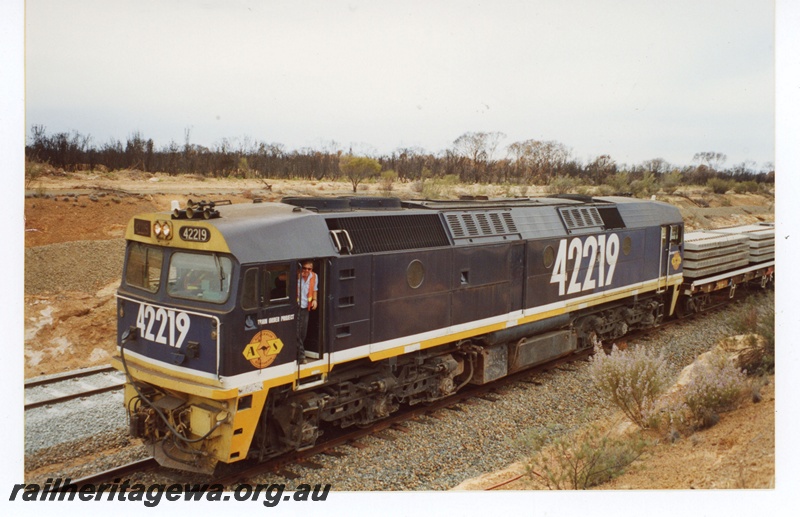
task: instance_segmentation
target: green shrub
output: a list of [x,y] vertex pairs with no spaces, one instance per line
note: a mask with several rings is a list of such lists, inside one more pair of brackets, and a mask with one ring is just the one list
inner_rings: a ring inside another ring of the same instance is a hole
[[615,194],[623,194],[631,192],[631,188],[630,183],[629,174],[625,172],[618,172],[612,176],[608,177],[605,183],[607,185],[612,189]]
[[759,186],[758,194],[759,193],[766,196],[774,196],[775,194],[775,185],[773,184],[762,183]]
[[654,174],[650,172],[645,172],[642,179],[632,181],[630,184],[630,190],[635,197],[644,198],[649,197],[658,191],[658,184]]
[[610,196],[614,195],[618,193],[614,188],[608,185],[603,184],[595,187],[595,191],[594,195],[602,197],[603,196]]
[[720,194],[724,194],[733,187],[735,181],[719,178],[711,178],[707,181],[706,185],[713,193]]
[[546,191],[551,194],[566,194],[575,192],[578,185],[578,181],[572,177],[566,176],[559,176],[550,180],[546,188]]
[[652,355],[643,347],[637,347],[633,350],[621,351],[614,346],[608,356],[599,346],[593,357],[589,371],[595,385],[604,397],[619,408],[632,422],[643,429],[650,427],[649,419],[658,398],[668,387],[667,365],[662,353],[656,356]]
[[589,196],[593,195],[595,191],[595,188],[587,185],[579,185],[577,186],[576,186],[573,192],[577,194]]
[[728,323],[735,334],[745,334],[756,333],[765,338],[766,342],[764,357],[761,363],[756,369],[756,373],[770,373],[774,371],[775,342],[775,321],[774,298],[770,291],[759,296],[750,298],[729,318]]
[[728,324],[735,334],[748,334],[754,332],[757,328],[760,320],[759,313],[759,308],[756,302],[751,297],[740,307],[736,310],[728,320]]
[[26,157],[25,162],[25,178],[24,189],[30,189],[33,182],[41,177],[45,175],[47,168],[46,164],[39,162],[28,160]]
[[460,177],[456,174],[449,174],[442,177],[439,181],[445,186],[455,186],[460,184]]
[[661,183],[661,188],[665,193],[670,195],[674,194],[678,187],[681,185],[683,177],[680,171],[676,170],[672,170],[674,171],[664,174]]
[[252,177],[251,174],[251,170],[246,157],[243,156],[239,158],[237,166],[237,177],[248,178]]
[[648,444],[646,440],[640,436],[626,437],[612,437],[595,424],[581,433],[553,435],[542,434],[532,437],[534,441],[538,440],[542,447],[526,465],[528,475],[538,477],[549,489],[566,490],[586,489],[606,482],[622,474],[629,465],[641,456]]
[[397,179],[398,175],[396,171],[392,170],[389,170],[381,172],[380,177],[380,188],[385,192],[391,192],[393,189],[393,184]]
[[733,191],[739,194],[750,193],[757,193],[760,188],[758,183],[751,180],[741,182],[736,182],[733,186]]
[[421,189],[420,191],[424,199],[431,199],[429,200],[441,199],[444,188],[441,182],[435,178],[421,181]]
[[761,366],[759,367],[760,373],[770,373],[774,372],[775,362],[775,328],[774,305],[771,308],[770,314],[762,318],[759,323],[758,332],[761,335],[766,339],[766,348],[763,360]]
[[[359,185],[368,179],[379,175],[381,171],[381,165],[379,161],[372,158],[344,155],[339,159],[339,169],[350,182],[352,186],[353,193],[357,192]],[[368,188],[362,188],[362,190],[368,190]]]

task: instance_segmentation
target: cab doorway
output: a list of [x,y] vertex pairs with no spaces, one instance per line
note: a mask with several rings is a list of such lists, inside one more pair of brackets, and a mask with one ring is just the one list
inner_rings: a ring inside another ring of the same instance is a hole
[[[308,260],[298,263],[297,282],[298,342],[299,348],[301,338],[305,333],[305,338],[302,344],[306,360],[315,362],[323,358],[324,354],[323,345],[323,340],[325,301],[325,275],[324,268],[325,260]],[[313,297],[307,293],[307,297],[316,299],[316,306],[312,305],[312,300],[307,298],[304,304],[300,297],[304,295],[301,291],[305,286],[306,294],[311,282],[315,283],[316,293]],[[317,277],[313,282],[309,278],[312,273]],[[304,333],[302,328],[304,323],[307,326]],[[306,270],[309,266],[314,268],[310,271]]]

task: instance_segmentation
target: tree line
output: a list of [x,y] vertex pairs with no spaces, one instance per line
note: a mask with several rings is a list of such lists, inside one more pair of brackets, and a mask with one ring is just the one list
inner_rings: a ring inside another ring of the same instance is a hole
[[[680,175],[681,183],[705,185],[713,177],[760,183],[774,183],[774,166],[767,162],[758,169],[754,162],[748,161],[726,167],[727,155],[716,152],[697,152],[689,166],[675,166],[658,157],[635,165],[619,164],[609,155],[600,155],[585,163],[575,157],[569,147],[556,141],[525,140],[511,143],[501,149],[500,142],[507,136],[500,132],[467,132],[455,139],[451,148],[433,154],[417,147],[398,148],[389,155],[365,156],[381,165],[375,173],[390,172],[400,181],[416,181],[431,178],[455,177],[463,183],[501,183],[547,185],[559,178],[573,178],[584,184],[602,185],[621,172],[630,180],[652,177],[658,179],[668,175]],[[173,141],[158,148],[152,139],[134,131],[124,142],[114,139],[96,146],[90,136],[75,131],[48,134],[44,125],[33,125],[26,147],[26,160],[43,163],[67,172],[82,170],[117,170],[130,169],[174,175],[191,173],[211,177],[229,177],[334,180],[346,177],[341,166],[358,153],[332,142],[320,149],[287,150],[284,145],[245,138],[233,140],[225,139],[208,147],[191,143],[191,131],[185,130],[183,145]]]

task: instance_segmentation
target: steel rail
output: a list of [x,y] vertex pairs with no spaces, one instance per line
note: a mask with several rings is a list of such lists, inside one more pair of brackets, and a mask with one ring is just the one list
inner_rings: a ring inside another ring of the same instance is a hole
[[135,461],[97,473],[86,476],[71,482],[73,484],[79,487],[90,485],[96,486],[102,483],[106,483],[117,479],[121,479],[130,475],[154,469],[160,467],[153,457]]
[[[99,375],[116,371],[112,366],[98,366],[71,371],[33,379],[25,381],[24,388],[27,389],[38,387],[43,387],[71,380]],[[124,384],[123,382],[118,382],[111,385],[58,396],[39,401],[24,404],[24,411],[50,405],[52,405],[80,398],[87,397],[103,393],[120,389]]]
[[91,367],[42,377],[38,377],[24,382],[24,388],[29,388],[56,383],[77,378],[85,377],[108,372],[116,371],[112,366],[98,366],[96,367]]
[[25,411],[49,405],[59,404],[67,401],[91,396],[111,391],[118,390],[124,386],[124,383],[118,383],[116,384],[94,389],[61,396],[30,403],[27,403],[23,406]]

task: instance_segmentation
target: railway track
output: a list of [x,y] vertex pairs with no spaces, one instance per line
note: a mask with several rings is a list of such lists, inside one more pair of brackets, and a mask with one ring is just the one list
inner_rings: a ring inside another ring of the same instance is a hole
[[45,406],[58,404],[68,401],[91,396],[120,389],[124,384],[124,374],[108,366],[103,366],[83,369],[32,379],[25,382],[25,402],[24,407],[25,411]]

